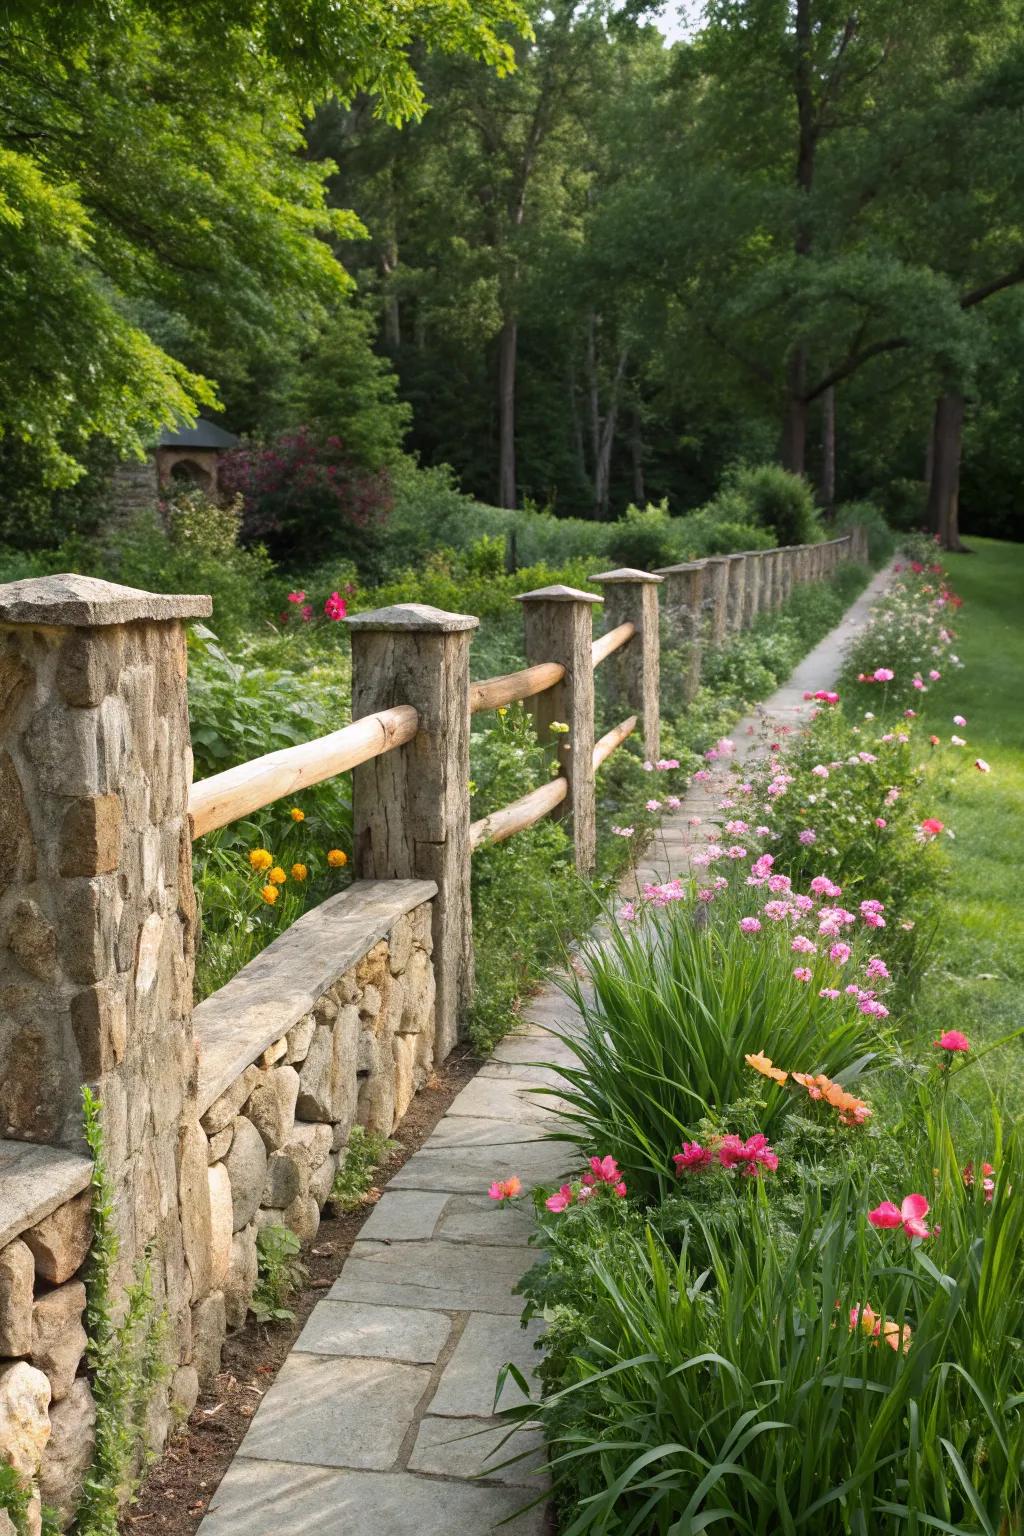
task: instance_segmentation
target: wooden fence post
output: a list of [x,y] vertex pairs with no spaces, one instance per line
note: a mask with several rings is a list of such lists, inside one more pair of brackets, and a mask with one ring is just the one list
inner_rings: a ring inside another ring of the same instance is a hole
[[706,628],[706,643],[712,647],[720,647],[725,641],[728,615],[728,578],[729,556],[707,558],[704,563],[703,603]]
[[[555,662],[565,667],[564,680],[534,697],[533,710],[538,737],[542,744],[557,743],[558,761],[568,784],[568,793],[554,813],[560,819],[571,817],[577,870],[587,874],[593,867],[596,855],[596,800],[593,755],[595,736],[594,679],[592,656],[593,632],[592,606],[604,602],[599,596],[559,584],[521,595],[515,599],[523,604],[526,663]],[[551,724],[567,724],[568,732],[551,736]]]
[[609,695],[615,714],[635,712],[641,719],[644,756],[652,760],[660,756],[660,649],[658,588],[664,577],[629,568],[623,568],[595,575],[589,578],[605,587],[605,630],[611,630],[626,622],[632,622],[636,630],[634,637],[610,657],[604,665],[609,669]]
[[422,604],[402,604],[351,616],[347,621],[352,637],[352,716],[358,718],[398,704],[411,704],[419,714],[418,733],[409,743],[353,769],[353,818],[355,875],[367,879],[423,878],[435,881],[439,891],[432,908],[436,1004],[436,1053],[439,1061],[449,1054],[464,1026],[473,991],[472,921],[470,892],[469,703],[469,644],[477,617],[448,613]]
[[746,630],[752,627],[761,609],[763,600],[764,560],[762,551],[747,551],[746,555],[747,559],[743,619],[743,626]]
[[747,556],[743,553],[735,553],[727,556],[727,626],[729,631],[735,633],[740,631],[743,626],[746,583]]
[[663,597],[665,610],[673,640],[681,642],[684,650],[684,660],[682,674],[682,700],[684,704],[691,704],[700,686],[703,620],[703,593],[705,561],[695,561],[660,568],[654,573],[664,578]]

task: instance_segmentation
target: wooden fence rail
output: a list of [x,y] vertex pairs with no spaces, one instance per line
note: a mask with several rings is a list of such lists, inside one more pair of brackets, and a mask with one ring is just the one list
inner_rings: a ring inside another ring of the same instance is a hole
[[499,676],[470,684],[469,701],[471,714],[500,707],[531,698],[562,681],[565,675],[565,668],[557,663],[543,663],[516,672]]

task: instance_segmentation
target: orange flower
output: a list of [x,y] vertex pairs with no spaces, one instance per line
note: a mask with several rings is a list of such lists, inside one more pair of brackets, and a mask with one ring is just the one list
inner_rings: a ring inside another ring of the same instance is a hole
[[745,1063],[762,1075],[778,1083],[783,1084],[787,1081],[788,1073],[773,1066],[772,1060],[762,1052],[745,1054]]
[[269,905],[273,905],[277,902],[279,894],[278,886],[271,884],[263,886],[260,893],[264,902]]
[[792,1077],[793,1081],[804,1087],[812,1099],[819,1099],[823,1097],[826,1090],[835,1086],[829,1078],[823,1074],[811,1075],[803,1073],[793,1072]]
[[302,863],[294,863],[291,868],[291,877],[298,882],[305,881],[308,875],[308,867]]
[[911,1345],[912,1331],[909,1325],[905,1325],[901,1328],[899,1324],[893,1320],[888,1319],[881,1324],[880,1334],[882,1339],[897,1353],[901,1347],[904,1354],[908,1353]]
[[348,863],[348,856],[343,850],[334,848],[328,851],[327,858],[328,865],[333,868],[342,868]]
[[261,848],[255,848],[249,852],[249,861],[253,870],[259,872],[270,868],[273,862],[272,856],[268,850]]
[[287,877],[284,870],[279,866],[274,866],[269,872],[268,877],[268,881],[275,885],[283,885],[286,881]]
[[289,813],[292,820],[297,823],[302,822],[305,818],[305,814],[303,810],[297,807],[292,807]]

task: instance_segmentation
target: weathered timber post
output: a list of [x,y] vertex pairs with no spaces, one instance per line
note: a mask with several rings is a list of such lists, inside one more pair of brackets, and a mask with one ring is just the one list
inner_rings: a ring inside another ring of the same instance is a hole
[[747,558],[743,618],[743,626],[746,630],[752,627],[762,607],[763,595],[764,564],[762,551],[749,551],[745,553]]
[[[577,870],[585,874],[593,868],[596,854],[596,801],[593,750],[595,739],[594,679],[592,659],[593,631],[593,605],[604,602],[599,596],[559,584],[520,595],[516,600],[523,604],[526,659],[528,665],[552,661],[565,667],[564,680],[534,697],[532,704],[538,738],[542,744],[556,743],[559,765],[568,785],[567,795],[553,814],[560,819],[571,818]],[[569,732],[552,736],[551,724],[567,724]]]
[[[209,597],[157,595],[70,573],[0,586],[0,821],[4,851],[0,927],[0,1082],[0,1137],[55,1146],[82,1146],[82,1085],[90,1085],[100,1102],[106,1171],[115,1194],[113,1219],[120,1246],[114,1285],[123,1288],[148,1250],[156,1309],[167,1315],[163,1352],[169,1369],[191,1371],[191,1307],[211,1291],[208,1209],[190,1195],[193,1179],[206,1191],[206,1157],[196,1157],[196,1052],[191,1023],[196,913],[191,875],[191,831],[187,810],[192,765],[186,687],[186,619],[210,615]],[[167,1426],[166,1411],[149,1419],[149,1434],[158,1442]],[[195,1395],[175,1377],[170,1390],[191,1409]]]
[[664,581],[662,576],[628,568],[623,568],[595,575],[589,578],[605,588],[605,630],[609,631],[626,622],[632,622],[636,630],[634,637],[607,659],[604,665],[609,671],[609,697],[616,715],[621,707],[626,713],[635,712],[641,719],[643,747],[646,759],[656,759],[660,753],[660,650],[658,586]]
[[743,553],[734,553],[727,557],[727,627],[730,632],[739,632],[743,626],[746,580],[747,556]]
[[666,616],[673,639],[681,643],[684,657],[682,675],[682,700],[684,704],[691,704],[700,686],[703,624],[703,592],[705,561],[696,561],[660,568],[654,573],[665,578],[662,594]]
[[795,584],[795,571],[796,549],[792,546],[785,546],[780,549],[781,603],[787,602]]
[[728,612],[728,570],[730,557],[708,557],[704,563],[703,602],[705,618],[705,634],[706,644],[711,647],[720,647],[724,642],[727,628]]
[[436,985],[436,1056],[441,1061],[449,1054],[465,1026],[474,980],[470,889],[469,702],[469,644],[479,619],[418,604],[402,604],[350,616],[347,621],[352,639],[352,717],[358,719],[398,704],[412,705],[420,715],[417,733],[411,742],[353,769],[353,819],[355,876],[366,879],[426,878],[437,883],[438,894],[432,905],[433,956]]

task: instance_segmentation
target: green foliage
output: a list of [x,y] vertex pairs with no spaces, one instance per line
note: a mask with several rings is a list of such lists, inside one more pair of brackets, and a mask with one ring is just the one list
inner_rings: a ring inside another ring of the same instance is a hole
[[672,1181],[672,1156],[683,1140],[697,1139],[698,1125],[709,1118],[721,1128],[772,1134],[789,1111],[788,1095],[769,1084],[749,1130],[721,1116],[750,1090],[751,1074],[743,1056],[764,1051],[772,1060],[811,1074],[822,1072],[848,1085],[883,1046],[877,1026],[848,999],[824,1016],[817,990],[830,979],[828,962],[812,962],[815,980],[803,986],[794,982],[789,928],[766,921],[755,942],[739,929],[740,918],[760,910],[760,903],[741,886],[701,906],[696,879],[682,902],[674,900],[661,916],[643,916],[622,928],[611,923],[611,937],[604,946],[586,945],[582,957],[593,988],[593,1000],[572,975],[565,986],[582,1016],[583,1030],[563,1038],[578,1061],[564,1072],[569,1088],[558,1090],[569,1106],[564,1115],[572,1128],[565,1136],[593,1155],[611,1155],[630,1172],[630,1188],[643,1195],[665,1194]]
[[[864,500],[843,503],[837,510],[835,521],[835,534],[839,535],[859,526],[866,529],[868,540],[868,555],[871,565],[876,568],[883,566],[895,551],[896,541],[886,515],[875,502]],[[893,526],[901,526],[898,522]]]
[[400,459],[402,440],[411,420],[411,407],[397,398],[397,379],[386,361],[372,350],[374,324],[367,311],[346,303],[335,311],[289,381],[289,393],[281,408],[286,426],[298,421],[308,423],[323,435],[339,434],[354,463],[373,471],[395,464]]
[[399,1144],[381,1133],[368,1131],[360,1125],[352,1126],[342,1161],[335,1175],[330,1197],[334,1205],[343,1212],[348,1213],[357,1210],[365,1204],[373,1188],[374,1176]]
[[667,500],[655,505],[648,505],[642,508],[632,505],[627,507],[623,517],[612,530],[609,554],[616,564],[649,571],[671,562],[675,550]]
[[292,1321],[295,1313],[286,1305],[301,1287],[307,1277],[307,1268],[298,1257],[301,1247],[299,1239],[291,1230],[281,1225],[269,1225],[261,1228],[257,1236],[257,1283],[250,1302],[250,1308],[257,1320],[262,1323]]
[[155,1306],[149,1254],[137,1261],[134,1279],[122,1292],[115,1289],[119,1244],[115,1223],[114,1193],[104,1161],[101,1105],[87,1086],[83,1090],[84,1133],[93,1160],[92,1193],[93,1242],[86,1277],[86,1355],[96,1409],[95,1450],[74,1521],[74,1536],[118,1536],[120,1510],[136,1486],[147,1455],[146,1418],[155,1391],[168,1373],[164,1350],[165,1314]]
[[725,517],[734,516],[742,509],[742,521],[754,524],[771,531],[773,545],[785,546],[813,543],[823,538],[819,518],[810,486],[804,478],[773,464],[737,467],[727,474],[716,506]]

